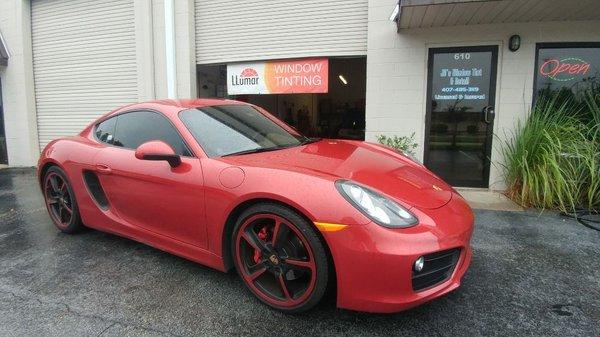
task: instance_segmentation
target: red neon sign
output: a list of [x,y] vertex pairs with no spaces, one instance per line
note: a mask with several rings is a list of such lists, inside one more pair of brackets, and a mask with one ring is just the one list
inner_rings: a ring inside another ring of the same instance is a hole
[[578,58],[570,57],[559,60],[557,59],[550,59],[546,61],[540,66],[539,71],[540,75],[546,76],[554,80],[561,81],[568,81],[574,79],[576,75],[585,75],[589,70],[590,64],[584,60]]

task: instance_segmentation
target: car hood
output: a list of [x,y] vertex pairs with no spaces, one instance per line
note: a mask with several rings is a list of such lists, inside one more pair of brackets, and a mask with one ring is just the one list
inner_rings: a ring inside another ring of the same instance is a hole
[[227,161],[242,166],[264,167],[330,176],[339,179],[348,179],[380,191],[394,199],[409,205],[424,209],[431,209],[438,208],[449,202],[452,196],[452,188],[424,167],[412,161],[389,148],[380,145],[365,142],[341,140],[322,140],[317,142],[301,146],[275,151],[226,157]]

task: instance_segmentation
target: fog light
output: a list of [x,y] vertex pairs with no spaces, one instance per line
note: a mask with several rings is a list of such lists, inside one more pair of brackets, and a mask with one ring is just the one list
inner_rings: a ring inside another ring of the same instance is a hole
[[422,270],[424,266],[424,258],[421,256],[415,261],[414,266],[414,270],[417,272],[423,271]]

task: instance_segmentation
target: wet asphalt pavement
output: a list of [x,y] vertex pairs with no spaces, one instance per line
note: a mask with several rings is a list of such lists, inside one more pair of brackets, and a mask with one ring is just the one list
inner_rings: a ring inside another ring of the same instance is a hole
[[459,289],[444,297],[407,312],[390,315],[367,314],[335,309],[332,300],[303,315],[289,316],[270,310],[253,298],[234,274],[224,274],[130,240],[91,230],[73,236],[62,234],[55,229],[46,213],[33,170],[0,170],[0,336],[123,336],[221,336],[225,335],[284,336],[474,336],[479,335],[600,336],[600,234],[553,213],[477,211],[473,244],[474,255],[471,267]]

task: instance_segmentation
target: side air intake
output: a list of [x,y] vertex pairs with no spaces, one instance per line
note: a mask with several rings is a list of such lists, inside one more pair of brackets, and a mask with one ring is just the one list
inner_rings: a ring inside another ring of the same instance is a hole
[[91,196],[99,206],[101,208],[105,210],[108,209],[109,204],[106,196],[98,178],[96,174],[91,171],[85,170],[83,173],[84,180],[88,190]]

